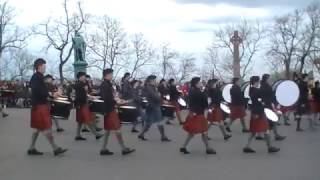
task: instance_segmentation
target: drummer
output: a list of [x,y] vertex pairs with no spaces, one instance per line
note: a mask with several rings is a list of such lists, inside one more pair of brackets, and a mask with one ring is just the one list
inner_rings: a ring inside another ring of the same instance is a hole
[[81,129],[84,124],[88,126],[88,127],[95,136],[97,140],[101,138],[103,135],[97,133],[94,124],[95,123],[89,108],[88,101],[88,96],[92,97],[88,95],[88,87],[86,79],[86,73],[82,72],[78,72],[77,75],[77,81],[75,85],[75,97],[76,115],[77,127],[77,131],[75,139],[77,141],[82,141],[87,140],[81,136]]
[[311,121],[310,112],[309,98],[308,79],[308,74],[302,74],[301,78],[298,84],[300,92],[300,95],[297,104],[297,108],[295,114],[295,120],[297,121],[297,125],[296,130],[300,132],[304,130],[301,127],[301,118],[306,115],[310,122]]
[[160,94],[157,89],[156,84],[156,78],[158,78],[154,75],[149,75],[145,81],[144,94],[146,97],[148,102],[146,110],[146,123],[145,123],[142,131],[138,137],[141,140],[145,141],[147,140],[144,135],[149,130],[152,125],[153,124],[157,124],[161,137],[161,141],[163,142],[167,142],[172,141],[166,136],[165,132],[164,123],[164,119],[162,118],[161,105],[161,98]]
[[190,102],[190,108],[189,113],[183,126],[183,128],[188,134],[185,141],[183,145],[180,149],[180,152],[184,154],[189,154],[191,153],[187,150],[187,146],[193,137],[197,134],[201,134],[203,143],[204,143],[207,155],[208,154],[216,154],[216,151],[210,147],[208,139],[207,130],[208,132],[208,123],[206,118],[204,114],[205,111],[208,107],[208,103],[207,98],[202,90],[202,84],[199,77],[194,77],[191,81],[191,88],[189,96]]
[[[276,98],[271,86],[269,83],[270,75],[268,74],[264,74],[262,77],[262,79],[260,84],[260,88],[263,104],[264,102],[264,107],[270,109],[270,110],[274,110],[276,107],[275,108],[276,102]],[[275,136],[275,140],[280,141],[284,140],[287,137],[279,135],[276,123],[268,119],[269,129],[273,131]],[[258,135],[257,137],[259,137]]]
[[122,150],[122,155],[126,155],[130,154],[136,150],[129,148],[125,146],[122,134],[120,128],[121,130],[121,125],[119,117],[116,111],[116,105],[119,104],[124,104],[128,102],[120,99],[116,99],[115,96],[116,93],[114,88],[113,87],[112,83],[113,75],[113,70],[111,69],[105,69],[103,72],[103,77],[104,81],[102,83],[100,87],[100,91],[102,98],[104,101],[104,111],[105,109],[104,123],[105,135],[103,144],[102,148],[99,154],[103,156],[108,155],[113,155],[114,153],[108,150],[107,147],[108,142],[110,134],[110,133],[114,132]]
[[318,81],[317,80],[314,84],[314,86],[311,90],[312,98],[312,107],[311,107],[313,115],[314,115],[313,119],[314,123],[318,117],[319,119],[320,107],[320,82]]
[[[49,96],[52,98],[53,98],[52,95],[53,94],[57,92],[58,92],[58,91],[57,87],[53,84],[54,78],[49,74],[45,76],[44,75],[44,80],[49,92]],[[51,117],[52,121],[55,123],[56,127],[56,131],[59,132],[64,132],[64,131],[63,127],[62,129],[59,122],[57,118]]]
[[255,152],[250,146],[251,143],[257,132],[258,133],[264,133],[267,146],[269,154],[270,153],[274,153],[279,151],[281,149],[272,146],[271,144],[271,140],[269,134],[268,125],[268,121],[264,112],[264,107],[262,103],[262,98],[261,91],[259,88],[260,80],[259,76],[252,76],[250,79],[250,86],[249,95],[252,102],[252,105],[250,109],[251,112],[250,129],[251,134],[250,134],[247,145],[246,146],[243,150],[244,153],[255,153]]
[[178,102],[178,100],[182,94],[178,91],[176,86],[175,81],[174,79],[170,79],[169,82],[169,91],[170,99],[170,103],[175,106],[175,110],[176,116],[181,126],[183,123],[181,116],[181,111],[180,106]]
[[[165,97],[170,97],[169,94],[169,88],[167,83],[165,79],[161,79],[159,83],[158,87],[157,87],[161,97],[161,103],[162,105],[166,103],[169,99]],[[166,124],[170,125],[171,124],[173,123],[170,121],[174,120],[174,116],[172,113],[172,116],[167,118]]]
[[241,91],[240,84],[240,78],[236,78],[233,78],[232,83],[233,85],[231,89],[230,90],[231,99],[230,110],[230,121],[226,129],[227,131],[231,132],[230,126],[231,126],[233,122],[237,119],[241,119],[240,120],[242,127],[242,132],[245,133],[249,132],[247,128],[246,127],[245,121],[246,111],[245,106],[246,108],[246,101],[243,92]]
[[132,80],[130,83],[131,92],[130,93],[132,98],[131,99],[131,104],[135,107],[137,108],[136,114],[137,112],[138,116],[135,120],[134,118],[133,125],[131,131],[133,133],[137,133],[139,132],[136,127],[138,124],[138,119],[140,119],[143,123],[145,120],[145,113],[142,107],[143,102],[142,91],[141,86],[141,82],[137,80]]
[[207,86],[207,94],[209,99],[210,97],[211,102],[209,106],[209,109],[207,118],[210,124],[209,123],[209,128],[210,128],[212,124],[216,123],[218,124],[224,138],[224,140],[227,140],[232,137],[231,136],[230,134],[227,134],[224,124],[223,119],[224,119],[222,109],[221,111],[220,104],[222,103],[223,99],[221,90],[217,87],[218,83],[218,79],[212,79],[208,81]]
[[2,113],[2,117],[4,118],[8,116],[9,116],[9,114],[5,112],[6,102],[5,98],[3,96],[3,90],[8,88],[9,87],[5,84],[3,84],[0,89],[1,91],[0,93],[1,97],[0,102],[1,100],[0,105],[0,113]]
[[[44,134],[52,147],[55,156],[65,153],[68,150],[57,146],[54,140],[53,134],[51,128],[52,125],[50,119],[50,112],[48,103],[48,99],[49,93],[44,81],[44,75],[46,68],[46,61],[40,58],[34,61],[34,66],[35,72],[32,77],[30,81],[32,106],[31,111],[31,126],[34,130],[32,136],[32,140],[28,151],[28,155],[43,155],[43,153],[38,151],[35,147],[36,142],[40,132]],[[58,93],[53,93],[53,97],[58,97]]]

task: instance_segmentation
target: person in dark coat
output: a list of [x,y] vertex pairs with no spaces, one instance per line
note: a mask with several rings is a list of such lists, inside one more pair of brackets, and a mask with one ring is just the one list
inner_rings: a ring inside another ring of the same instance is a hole
[[232,136],[229,134],[227,134],[224,124],[224,121],[223,112],[220,107],[221,103],[223,102],[222,91],[217,87],[218,85],[218,79],[212,79],[208,81],[207,86],[208,87],[207,92],[208,97],[210,100],[211,101],[209,107],[207,118],[210,124],[209,127],[210,128],[212,124],[216,123],[218,124],[221,131],[225,140],[227,140]]
[[320,107],[320,85],[319,81],[317,81],[314,83],[314,87],[311,89],[312,99],[310,101],[311,104],[310,105],[311,110],[313,114],[313,120],[312,124],[310,124],[313,128],[314,126],[313,127],[314,120],[315,122],[318,117],[319,119]]
[[311,119],[310,114],[309,94],[308,81],[308,74],[302,74],[301,79],[298,84],[300,92],[300,95],[297,104],[297,108],[295,114],[295,119],[297,122],[296,132],[297,131],[303,131],[303,129],[301,127],[301,119],[304,115],[305,116],[310,120]]
[[179,106],[178,100],[182,94],[178,91],[176,86],[175,81],[174,79],[170,79],[169,82],[169,89],[170,103],[175,107],[175,111],[177,119],[179,122],[181,126],[183,123],[181,116],[181,111],[180,104]]
[[[32,140],[28,151],[28,155],[43,155],[43,153],[36,150],[35,145],[40,132],[43,133],[49,142],[53,149],[55,157],[56,156],[64,153],[68,150],[57,146],[54,140],[53,134],[51,128],[52,126],[50,118],[50,113],[48,101],[49,93],[48,89],[44,81],[44,75],[46,68],[46,61],[40,58],[34,61],[34,66],[35,72],[31,78],[30,82],[31,90],[31,99],[32,103],[31,114],[31,126],[34,130],[32,136]],[[58,92],[52,94],[53,97],[58,97]]]
[[105,155],[113,155],[114,153],[108,150],[107,147],[109,137],[111,132],[114,132],[121,148],[122,150],[122,155],[126,155],[131,153],[135,151],[134,149],[129,148],[125,146],[122,134],[120,130],[121,126],[121,123],[118,114],[116,110],[116,105],[119,104],[125,104],[128,102],[126,101],[121,99],[117,99],[117,102],[114,95],[116,94],[115,89],[114,89],[112,84],[113,74],[113,70],[111,69],[105,69],[103,72],[103,77],[104,81],[102,83],[100,87],[100,92],[101,96],[104,101],[104,114],[105,112],[104,118],[104,122],[105,136],[102,148],[100,152],[100,155],[104,156]]
[[156,78],[158,78],[154,75],[149,75],[151,76],[148,76],[145,82],[145,86],[143,92],[148,102],[146,109],[146,122],[141,133],[139,134],[138,138],[141,140],[145,141],[147,140],[144,135],[149,130],[152,125],[153,124],[157,124],[161,137],[161,141],[163,142],[167,142],[172,141],[166,136],[165,131],[164,124],[164,120],[162,116],[161,107],[161,98],[160,94],[157,89],[156,82]]
[[245,132],[249,132],[247,128],[246,129],[245,119],[244,119],[246,115],[246,101],[243,92],[241,91],[240,84],[240,78],[233,78],[234,79],[232,81],[233,85],[230,91],[231,98],[230,109],[230,113],[229,118],[230,116],[230,122],[227,127],[227,131],[231,132],[230,127],[232,124],[236,119],[240,119],[240,120],[242,127],[242,132],[247,133]]
[[189,107],[190,107],[188,116],[187,117],[183,126],[183,128],[188,134],[185,141],[183,145],[180,149],[180,152],[184,154],[189,154],[191,153],[187,150],[187,146],[193,137],[197,134],[201,134],[203,143],[204,143],[207,155],[208,154],[216,154],[216,151],[212,148],[211,148],[209,144],[207,132],[208,130],[208,122],[204,114],[206,109],[208,109],[208,103],[207,98],[205,94],[202,90],[202,84],[199,77],[194,77],[191,81],[191,88],[189,96],[190,102]]
[[[262,97],[262,102],[264,103],[264,107],[270,109],[270,110],[274,110],[276,105],[276,101],[275,94],[272,89],[271,85],[269,83],[270,74],[264,74],[262,77],[260,89]],[[275,140],[280,141],[285,139],[286,138],[285,136],[281,136],[278,132],[277,125],[277,123],[272,121],[268,119],[269,127],[274,133],[275,137]],[[257,138],[260,139],[262,138]],[[257,137],[259,137],[258,135]]]
[[91,131],[98,141],[102,136],[101,134],[97,133],[95,126],[95,120],[90,111],[90,109],[88,103],[88,97],[89,87],[86,80],[86,73],[80,71],[77,75],[77,81],[75,85],[75,101],[76,113],[77,129],[77,133],[75,139],[77,141],[82,141],[87,140],[81,136],[81,129],[83,125],[86,125]]
[[264,106],[263,106],[261,90],[259,88],[260,80],[259,76],[252,76],[250,79],[250,86],[249,95],[252,102],[252,105],[250,109],[251,112],[250,129],[251,134],[250,134],[247,145],[246,146],[243,150],[244,153],[255,153],[255,152],[250,146],[251,143],[257,132],[258,133],[264,133],[267,146],[269,154],[270,153],[274,153],[279,151],[281,149],[272,146],[271,143],[268,127],[269,127],[267,118],[266,117],[264,110]]
[[126,72],[121,80],[121,95],[122,99],[126,100],[129,99],[130,99],[130,92],[132,88],[130,84],[130,78],[131,74],[127,72],[127,74]]
[[138,124],[138,123],[140,119],[142,123],[143,122],[145,121],[145,112],[142,106],[143,102],[142,91],[141,86],[141,82],[137,80],[133,80],[130,84],[132,88],[131,91],[132,96],[131,103],[133,106],[137,108],[136,114],[137,112],[137,118],[134,120],[131,132],[133,133],[137,133],[139,132],[136,128],[136,127]]

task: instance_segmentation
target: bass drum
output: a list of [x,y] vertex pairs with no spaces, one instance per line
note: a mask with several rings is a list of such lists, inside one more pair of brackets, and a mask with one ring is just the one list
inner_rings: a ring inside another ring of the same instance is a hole
[[224,101],[226,101],[227,103],[231,103],[231,96],[230,91],[233,85],[234,84],[229,83],[227,84],[226,84],[221,87],[222,93],[222,97],[223,95]]
[[272,88],[275,94],[276,100],[281,106],[287,107],[292,106],[297,102],[299,98],[300,92],[298,85],[293,81],[289,80],[278,80],[273,84]]
[[174,117],[175,107],[175,106],[168,104],[162,104],[161,108],[162,116],[167,117]]

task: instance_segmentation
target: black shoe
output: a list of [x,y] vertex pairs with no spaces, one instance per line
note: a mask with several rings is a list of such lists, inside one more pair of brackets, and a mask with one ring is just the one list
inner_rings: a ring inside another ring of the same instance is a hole
[[173,124],[169,121],[167,121],[166,123],[167,125],[171,125]]
[[305,131],[301,128],[297,128],[296,131],[298,132],[302,132]]
[[206,150],[206,154],[216,154],[216,151],[214,149],[210,148]]
[[134,133],[139,133],[139,131],[135,129],[132,129],[131,132]]
[[280,148],[273,147],[269,147],[271,148],[268,148],[268,153],[274,153],[280,151]]
[[171,140],[166,137],[162,137],[161,140],[163,142],[171,142]]
[[96,127],[96,131],[99,132],[103,130],[102,128]]
[[3,113],[2,116],[4,118],[10,115],[6,113]]
[[243,129],[242,132],[244,133],[248,133],[251,132],[247,129]]
[[230,133],[231,133],[231,131],[230,127],[226,127],[226,131]]
[[60,147],[55,150],[54,151],[54,156],[57,156],[66,152],[68,149],[64,149]]
[[227,135],[224,137],[224,141],[225,139],[226,141],[232,137],[232,135]]
[[139,139],[143,141],[147,141],[148,139],[147,140],[144,136],[140,135],[139,134],[138,139]]
[[57,132],[63,132],[66,131],[62,128],[59,128],[58,127]]
[[243,152],[246,153],[254,153],[256,152],[252,149],[248,147],[244,148],[243,147]]
[[260,136],[256,136],[256,138],[254,139],[259,140],[264,140],[264,137]]
[[102,134],[98,134],[97,136],[96,134],[96,140],[98,140],[102,137],[104,136]]
[[132,153],[135,152],[135,149],[125,148],[126,149],[122,150],[122,155],[127,155]]
[[290,126],[291,124],[289,122],[285,122],[284,126],[285,125],[286,126]]
[[83,131],[81,132],[91,132],[87,129],[85,128],[81,130]]
[[186,150],[188,149],[184,148],[180,148],[180,152],[184,154],[190,154],[190,152]]
[[80,137],[82,136],[79,136],[75,137],[75,140],[78,141],[86,141],[86,138]]
[[211,141],[212,139],[212,137],[211,139],[208,135],[207,137],[208,141]]
[[277,124],[277,126],[281,126],[282,125],[279,121]]
[[105,150],[101,150],[100,153],[101,156],[109,156],[115,154],[107,149],[103,149]]
[[275,137],[276,142],[277,141],[281,141],[287,138],[285,137],[287,136],[279,136],[281,135]]
[[184,122],[181,122],[178,124],[183,125],[184,125]]
[[43,155],[43,153],[38,151],[35,149],[30,149],[32,150],[28,150],[27,153],[28,155],[32,155],[36,156]]

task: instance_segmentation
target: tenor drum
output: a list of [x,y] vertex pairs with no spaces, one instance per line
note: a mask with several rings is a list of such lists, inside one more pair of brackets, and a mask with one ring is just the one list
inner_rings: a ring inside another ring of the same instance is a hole
[[161,106],[162,116],[167,117],[174,117],[175,107],[175,106],[168,104],[164,104]]
[[104,114],[105,111],[104,106],[104,102],[105,101],[96,99],[94,100],[90,100],[89,103],[90,111],[95,113]]
[[276,97],[277,102],[282,106],[287,107],[294,105],[298,100],[300,92],[298,85],[293,81],[289,80],[280,80],[276,82],[275,82],[272,87]]
[[69,118],[70,114],[70,113],[72,106],[71,102],[67,101],[59,100],[53,100],[51,104],[50,113],[51,116],[56,117],[62,118],[67,120]]
[[233,85],[234,84],[227,84],[223,86],[222,87],[222,95],[224,99],[227,103],[231,103],[231,96],[230,91]]
[[227,114],[231,114],[229,113],[231,112],[229,107],[224,103],[221,103],[220,106],[221,110]]
[[138,117],[138,111],[136,107],[132,106],[120,106],[119,105],[118,110],[119,117],[122,123],[132,123],[136,121]]
[[186,109],[187,108],[187,104],[185,100],[184,99],[180,97],[178,100],[178,103],[182,109]]

